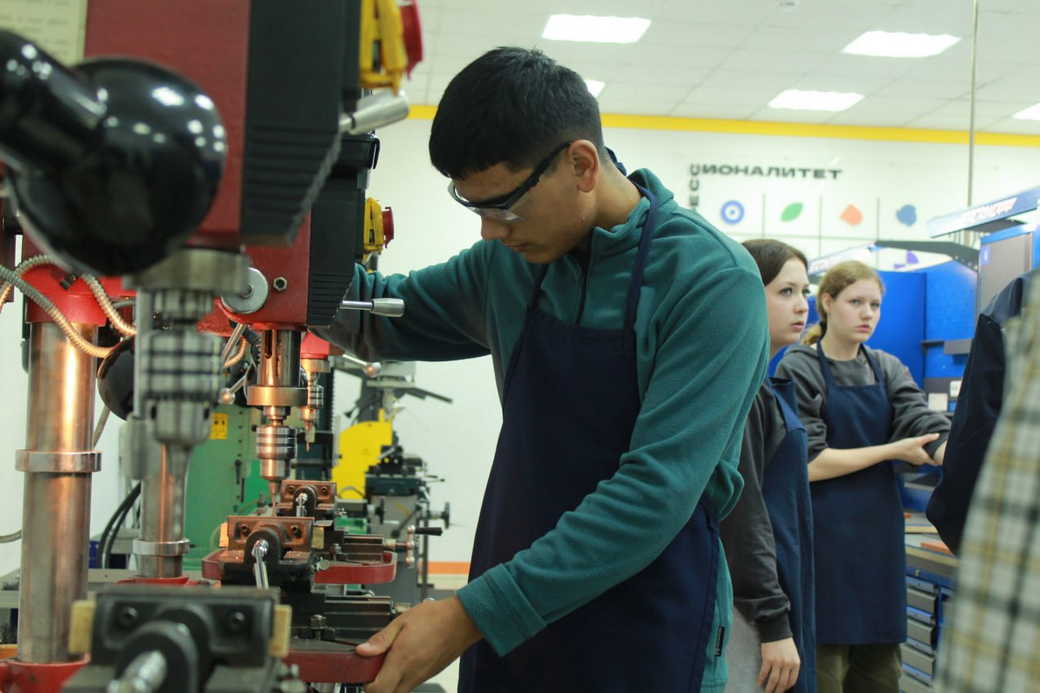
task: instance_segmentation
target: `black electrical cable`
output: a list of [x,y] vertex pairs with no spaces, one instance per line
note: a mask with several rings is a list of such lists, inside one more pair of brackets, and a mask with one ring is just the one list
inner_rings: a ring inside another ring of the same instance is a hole
[[103,568],[110,568],[111,555],[115,541],[132,507],[132,505],[122,512],[118,517],[112,531],[108,537],[107,544],[102,550],[101,555],[101,564]]
[[102,568],[108,568],[108,558],[115,540],[126,516],[141,493],[141,484],[139,481],[127,495],[116,509],[103,530],[98,546],[98,565]]
[[107,568],[109,567],[113,546],[126,519],[135,506],[135,504],[141,493],[142,487],[141,482],[138,482],[128,495],[127,499],[123,502],[126,504],[122,512],[118,517],[112,531],[109,536],[107,545],[103,552],[102,558],[103,560],[102,567]]

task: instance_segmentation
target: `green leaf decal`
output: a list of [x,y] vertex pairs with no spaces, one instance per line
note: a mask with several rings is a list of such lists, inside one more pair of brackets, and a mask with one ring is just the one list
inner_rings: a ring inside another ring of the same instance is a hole
[[788,222],[795,220],[801,215],[804,207],[803,203],[799,202],[795,202],[788,205],[783,211],[781,215],[781,221]]

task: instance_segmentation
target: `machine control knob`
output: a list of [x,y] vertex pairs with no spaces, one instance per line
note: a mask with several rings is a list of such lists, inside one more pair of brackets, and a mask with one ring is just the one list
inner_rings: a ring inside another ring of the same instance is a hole
[[382,212],[383,224],[384,247],[388,246],[395,236],[394,222],[392,209],[389,206],[384,208]]
[[250,267],[247,274],[248,287],[244,293],[238,294],[227,294],[221,297],[221,302],[228,311],[242,315],[254,313],[264,306],[268,298],[270,291],[269,284],[264,274],[255,267]]

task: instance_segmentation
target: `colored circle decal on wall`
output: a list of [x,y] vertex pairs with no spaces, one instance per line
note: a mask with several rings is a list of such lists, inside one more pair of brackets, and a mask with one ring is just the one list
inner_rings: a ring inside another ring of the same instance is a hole
[[733,225],[740,223],[743,219],[745,215],[745,210],[743,205],[739,201],[731,200],[723,204],[720,213],[722,219],[725,223]]

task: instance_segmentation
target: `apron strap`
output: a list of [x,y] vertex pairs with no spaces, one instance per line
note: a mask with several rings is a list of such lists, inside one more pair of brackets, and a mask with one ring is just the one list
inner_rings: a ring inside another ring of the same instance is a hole
[[830,367],[827,361],[827,358],[822,348],[822,341],[817,341],[816,346],[816,350],[821,372],[828,390],[833,386],[833,379]]
[[624,328],[626,334],[630,334],[634,326],[639,299],[639,295],[643,282],[644,268],[649,251],[651,240],[656,230],[658,202],[656,196],[647,189],[637,185],[642,195],[650,201],[650,207],[642,228],[638,253],[630,280],[626,303],[626,310]]

